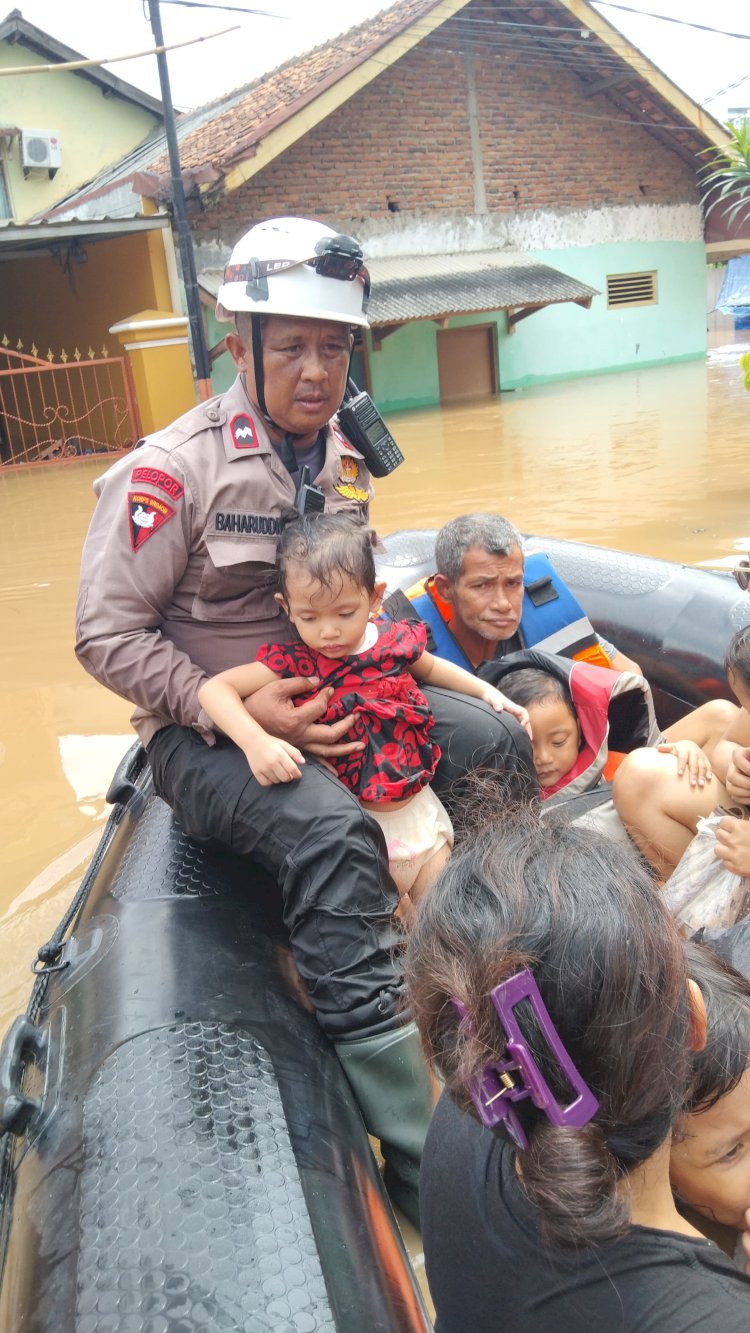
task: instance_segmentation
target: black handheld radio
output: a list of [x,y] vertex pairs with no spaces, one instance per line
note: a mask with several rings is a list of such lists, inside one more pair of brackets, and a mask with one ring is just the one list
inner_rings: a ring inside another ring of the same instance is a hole
[[295,499],[295,506],[300,516],[312,513],[324,512],[325,507],[325,499],[323,491],[311,482],[309,467],[305,465],[302,469]]
[[371,475],[375,477],[383,477],[394,471],[405,459],[369,394],[359,390],[352,378],[347,381],[347,388],[343,404],[338,413],[338,422],[343,433],[350,442],[361,453]]

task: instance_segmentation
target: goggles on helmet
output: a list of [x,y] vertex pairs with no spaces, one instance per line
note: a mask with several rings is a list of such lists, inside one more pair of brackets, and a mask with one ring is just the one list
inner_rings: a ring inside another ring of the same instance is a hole
[[332,237],[324,237],[316,244],[315,251],[316,257],[307,261],[320,276],[347,281],[352,281],[363,271],[369,292],[369,276],[364,266],[362,249],[354,239],[345,235],[337,235]]
[[371,288],[369,273],[364,265],[362,249],[354,239],[345,235],[321,238],[315,248],[315,254],[306,260],[277,258],[264,260],[252,259],[244,264],[228,264],[224,272],[224,283],[243,282],[254,285],[273,275],[287,271],[303,263],[313,268],[320,277],[350,282],[361,276],[364,284],[363,315],[366,310]]

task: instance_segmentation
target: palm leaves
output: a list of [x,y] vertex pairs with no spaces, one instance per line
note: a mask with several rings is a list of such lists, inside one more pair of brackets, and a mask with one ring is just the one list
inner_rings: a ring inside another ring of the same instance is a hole
[[746,210],[750,217],[750,122],[745,121],[725,125],[731,139],[722,146],[708,150],[711,155],[703,176],[704,199],[707,204],[705,211],[706,216],[720,204],[724,205],[722,211],[726,213],[729,223],[733,223],[738,216]]

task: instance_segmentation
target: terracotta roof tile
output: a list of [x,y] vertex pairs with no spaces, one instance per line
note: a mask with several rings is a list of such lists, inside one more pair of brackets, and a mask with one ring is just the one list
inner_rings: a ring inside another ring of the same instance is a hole
[[[417,24],[415,36],[426,36],[427,26],[417,22],[437,8],[441,0],[397,0],[392,8],[263,75],[251,83],[182,116],[176,124],[183,172],[208,172],[194,179],[218,180],[240,162],[251,158],[264,137],[377,52],[395,37]],[[655,87],[648,70],[660,73],[643,58],[645,73],[640,74],[622,59],[623,80],[608,88],[607,95],[616,106],[638,120],[694,166],[696,154],[727,137],[721,127],[704,112],[699,123]],[[114,191],[128,189],[127,209],[138,207],[128,184],[136,173],[169,174],[169,166],[164,133],[157,133],[119,161],[106,168],[91,181],[59,202],[50,212],[70,214],[73,207],[85,207],[103,195],[110,201]],[[589,88],[612,70],[616,57],[601,40],[559,48],[561,66],[569,65]],[[519,37],[519,59],[549,25],[557,33],[561,24],[577,32],[565,0],[535,0],[533,7],[521,0],[518,5],[536,29]],[[666,116],[667,128],[659,128]]]
[[[300,56],[290,60],[247,86],[189,115],[178,126],[182,168],[194,168],[209,162],[224,173],[235,163],[253,155],[254,147],[273,127],[287,119],[303,105],[364,61],[416,19],[435,8],[438,0],[403,0],[391,9]],[[169,170],[166,153],[149,163],[149,170],[159,173]],[[197,117],[201,123],[194,129],[187,128]]]

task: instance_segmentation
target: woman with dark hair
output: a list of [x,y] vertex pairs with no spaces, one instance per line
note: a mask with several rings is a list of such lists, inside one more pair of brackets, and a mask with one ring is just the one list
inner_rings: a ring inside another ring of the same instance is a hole
[[609,1333],[684,1333],[688,1330],[746,1331],[750,1322],[750,1280],[678,1213],[668,1181],[671,1134],[692,1083],[691,1055],[705,1040],[705,1013],[699,988],[688,979],[683,943],[637,853],[593,833],[529,811],[485,829],[455,857],[421,906],[408,943],[405,963],[411,1004],[426,1052],[446,1083],[423,1150],[421,1208],[426,1267],[440,1332],[578,1333],[602,1329]]
[[709,1223],[708,1232],[730,1254],[737,1248],[737,1233],[746,1233],[750,1203],[750,981],[728,963],[703,946],[690,942],[686,947],[689,972],[701,990],[707,1014],[707,1039],[705,1047],[693,1057],[693,1079],[683,1116],[676,1127],[671,1154],[670,1175],[676,1196]]

